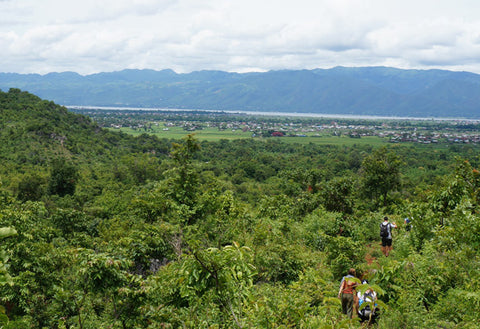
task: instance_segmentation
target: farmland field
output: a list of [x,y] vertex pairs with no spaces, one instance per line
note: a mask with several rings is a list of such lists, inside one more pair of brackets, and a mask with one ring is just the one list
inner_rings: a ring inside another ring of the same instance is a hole
[[263,140],[273,138],[286,143],[343,145],[347,146],[368,144],[374,146],[384,145],[388,143],[400,143],[404,145],[416,145],[429,148],[444,149],[450,145],[459,144],[480,145],[479,121],[451,120],[436,120],[369,118],[334,118],[263,115],[200,111],[125,110],[87,109],[71,109],[74,111],[89,116],[101,126],[115,131],[119,131],[136,136],[147,133],[161,138],[180,139],[192,133],[199,141],[209,141],[247,139]]
[[254,138],[255,139],[275,138],[287,143],[293,143],[306,144],[310,143],[319,144],[327,144],[350,145],[359,144],[382,145],[388,142],[387,138],[383,138],[376,136],[367,136],[360,138],[352,138],[346,135],[334,136],[328,133],[321,134],[308,134],[304,137],[295,136],[273,137],[252,137],[252,132],[244,132],[240,130],[219,130],[215,128],[206,128],[201,130],[187,131],[179,127],[175,127],[164,130],[161,128],[154,128],[147,130],[137,129],[126,127],[120,128],[110,128],[110,129],[122,132],[136,136],[145,133],[155,135],[160,138],[176,139],[180,139],[192,133],[199,141],[218,141],[224,139],[229,140]]

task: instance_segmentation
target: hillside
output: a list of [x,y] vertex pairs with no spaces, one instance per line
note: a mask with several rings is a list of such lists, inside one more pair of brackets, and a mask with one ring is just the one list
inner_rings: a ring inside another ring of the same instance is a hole
[[270,71],[263,73],[231,73],[219,71],[199,71],[186,74],[178,74],[171,70],[126,70],[117,72],[101,73],[83,76],[73,72],[51,73],[45,75],[29,74],[0,73],[0,89],[19,88],[64,105],[180,108],[222,110],[267,111],[362,115],[424,117],[449,117],[480,118],[480,76],[472,73],[437,70],[406,70],[384,67],[363,67],[355,68],[337,67],[330,69]]
[[[443,148],[431,144],[374,146],[366,144],[336,145],[296,144],[273,138],[208,141],[198,142],[193,135],[174,141],[142,135],[134,137],[101,129],[86,117],[71,113],[64,107],[17,89],[0,93],[0,151],[2,163],[0,180],[0,327],[7,329],[30,328],[364,328],[357,317],[350,319],[342,312],[338,292],[340,281],[350,268],[355,268],[357,278],[369,281],[356,287],[360,291],[371,289],[377,292],[380,315],[369,328],[475,328],[480,320],[476,306],[480,300],[480,219],[480,178],[477,146],[464,144]],[[385,215],[399,226],[393,230],[393,250],[387,254],[380,246],[379,225]],[[403,223],[406,216],[411,220],[410,227]]]
[[[70,112],[65,107],[58,105],[51,101],[47,101],[27,92],[16,89],[10,89],[8,93],[0,91],[0,159],[24,164],[45,164],[51,158],[61,156],[85,160],[92,156],[112,154],[117,156],[134,152],[148,152],[155,149],[151,146],[141,147],[150,139],[159,142],[156,138],[145,136],[137,140],[130,136],[102,129],[88,117]],[[160,153],[165,153],[165,149],[156,149]],[[143,138],[145,141],[137,142]]]
[[[135,158],[140,159],[145,154],[155,154],[156,158],[165,157],[171,145],[169,140],[160,140],[154,136],[142,135],[136,138],[129,135],[111,131],[101,128],[88,117],[70,112],[66,108],[51,101],[43,100],[37,96],[17,89],[10,89],[8,93],[0,91],[0,160],[2,164],[0,168],[0,186],[8,189],[17,194],[22,194],[21,190],[25,188],[29,194],[35,189],[34,201],[46,194],[49,172],[57,161],[66,163],[78,168],[79,172],[86,170],[85,174],[92,170],[93,163],[99,175],[110,174],[119,168],[134,166],[125,179],[137,179],[144,180],[149,177],[139,160],[133,164]],[[81,177],[80,185],[87,185],[92,182],[90,177]]]

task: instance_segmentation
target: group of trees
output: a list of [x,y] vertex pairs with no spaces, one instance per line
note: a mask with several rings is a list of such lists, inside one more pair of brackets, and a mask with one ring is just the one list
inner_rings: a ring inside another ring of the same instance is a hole
[[[5,328],[356,328],[362,325],[341,315],[337,293],[340,280],[351,266],[376,289],[382,302],[381,316],[376,325],[380,328],[474,328],[480,319],[477,311],[480,300],[479,260],[480,226],[478,211],[480,177],[475,147],[467,146],[449,150],[434,149],[430,146],[356,146],[352,147],[284,144],[280,139],[200,142],[191,134],[182,140],[168,141],[145,135],[136,138],[100,129],[85,117],[66,112],[63,108],[17,90],[0,93],[0,132],[3,167],[0,173],[0,226],[5,228],[0,261],[0,323]],[[396,221],[399,227],[394,233],[394,250],[390,258],[383,257],[380,250],[379,225],[384,214]],[[44,126],[32,126],[44,112],[51,120]],[[405,217],[411,218],[413,228],[407,232],[402,222]]]

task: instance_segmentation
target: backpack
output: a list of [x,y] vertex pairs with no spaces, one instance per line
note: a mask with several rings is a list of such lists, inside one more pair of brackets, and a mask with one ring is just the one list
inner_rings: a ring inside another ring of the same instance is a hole
[[365,292],[363,296],[363,301],[366,302],[374,302],[375,300],[375,298],[372,292],[368,291],[370,292]]
[[379,226],[381,227],[380,230],[380,237],[385,238],[387,238],[389,235],[389,224],[385,225],[383,223]]

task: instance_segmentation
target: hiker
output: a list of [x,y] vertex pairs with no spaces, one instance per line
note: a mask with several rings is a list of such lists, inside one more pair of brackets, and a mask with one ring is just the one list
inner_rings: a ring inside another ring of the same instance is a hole
[[355,298],[356,295],[355,288],[357,284],[354,280],[356,273],[355,269],[351,268],[350,269],[347,276],[343,277],[338,294],[338,298],[341,298],[342,308],[342,313],[347,315],[350,318],[352,318]]
[[387,257],[388,257],[392,249],[392,228],[397,228],[397,226],[394,222],[390,223],[388,217],[386,216],[385,215],[383,223],[380,224],[380,235],[382,239],[382,247],[381,247],[383,254]]
[[410,217],[409,219],[408,217],[404,219],[405,229],[406,231],[410,231],[412,226],[411,227],[411,222]]
[[[361,322],[366,321],[371,324],[375,323],[376,319],[378,316],[378,310],[376,304],[377,297],[376,293],[372,288],[368,288],[362,295],[361,292],[357,292],[358,304],[358,315]],[[368,284],[368,281],[364,280],[363,279],[362,284]],[[360,307],[363,303],[368,303],[365,307]]]

